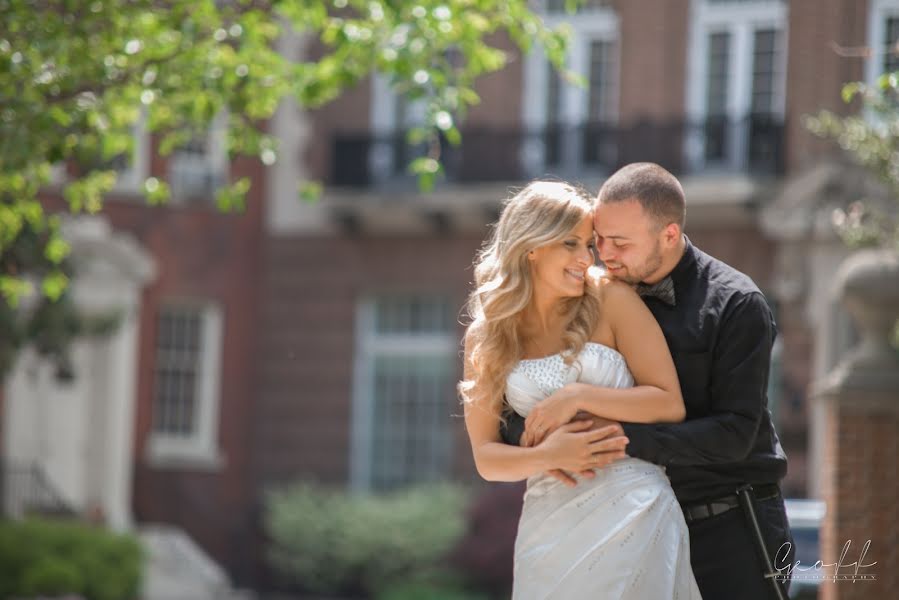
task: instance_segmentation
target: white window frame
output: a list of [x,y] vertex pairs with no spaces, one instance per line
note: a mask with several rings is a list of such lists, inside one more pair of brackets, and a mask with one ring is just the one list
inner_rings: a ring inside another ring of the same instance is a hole
[[883,48],[885,43],[886,29],[886,20],[892,17],[899,18],[899,0],[869,0],[868,27],[868,45],[871,53],[866,60],[865,69],[865,81],[870,85],[874,85],[879,76],[883,73]]
[[186,186],[178,182],[177,171],[182,171],[189,176],[193,176],[201,180],[210,174],[220,185],[225,183],[229,176],[229,166],[226,135],[229,115],[226,111],[222,111],[212,119],[206,137],[205,151],[202,155],[193,153],[188,153],[175,149],[170,156],[168,169],[173,201],[178,202],[184,202],[193,199],[212,199],[218,186],[208,187],[204,185]]
[[384,181],[393,178],[398,169],[403,169],[407,165],[395,165],[394,141],[399,134],[417,123],[424,123],[426,115],[425,111],[426,107],[424,100],[413,102],[407,106],[409,112],[405,115],[404,122],[397,122],[397,94],[392,88],[389,78],[381,74],[374,74],[372,78],[370,113],[371,133],[374,142],[371,146],[368,159],[370,172],[374,181]]
[[[132,125],[133,138],[132,155],[128,168],[118,171],[116,181],[111,191],[114,194],[142,195],[144,182],[149,175],[150,165],[150,136],[146,126],[146,113],[142,110],[139,119]],[[54,186],[61,186],[66,184],[69,178],[65,161],[51,165],[49,185]]]
[[[712,5],[706,0],[692,0],[691,7],[687,73],[686,100],[688,123],[684,152],[690,170],[706,168],[704,131],[702,127],[708,116],[706,89],[708,74],[708,38],[713,33],[729,33],[731,41],[726,115],[734,123],[749,116],[752,107],[753,45],[755,32],[760,29],[777,29],[780,43],[777,70],[780,76],[774,83],[773,94],[775,98],[774,115],[783,118],[786,110],[786,96],[788,49],[788,4],[777,0],[756,0]],[[737,164],[726,164],[726,168],[743,167],[747,159],[745,128],[737,128],[738,135],[730,136],[730,147],[728,154]]]
[[[621,61],[620,42],[620,18],[612,8],[585,10],[574,15],[564,13],[547,13],[544,2],[538,8],[543,12],[545,23],[552,28],[565,23],[571,28],[567,69],[589,80],[591,42],[597,41],[611,42],[616,49],[614,63],[616,67],[612,78],[615,91],[609,95],[617,100],[611,110],[613,122],[617,120],[619,110]],[[530,176],[541,175],[545,164],[545,150],[541,134],[547,126],[548,58],[541,48],[537,48],[526,56],[523,78],[524,95],[522,120],[526,130],[530,134],[522,148],[522,163]],[[587,123],[589,116],[589,90],[563,84],[560,91],[560,125],[564,131],[577,133],[578,128]],[[560,168],[577,168],[581,165],[580,135],[563,135]]]
[[358,491],[372,490],[374,483],[373,479],[375,386],[375,368],[376,356],[445,355],[451,363],[458,355],[458,340],[452,331],[427,335],[389,334],[377,333],[375,329],[376,318],[375,313],[376,301],[383,296],[368,296],[361,299],[356,310],[356,343],[354,363],[352,402],[352,429],[350,455],[350,487]]
[[142,109],[140,116],[133,126],[133,151],[129,167],[118,172],[116,183],[112,189],[114,193],[142,194],[145,180],[149,176],[150,164],[150,136],[146,126],[146,111]]
[[[149,462],[158,467],[181,467],[219,469],[225,464],[218,445],[220,401],[221,361],[223,350],[224,312],[218,303],[189,300],[176,300],[165,303],[165,308],[199,312],[202,324],[199,372],[196,382],[197,387],[195,396],[197,403],[194,433],[188,436],[173,435],[151,429],[147,447]],[[155,387],[157,383],[154,371],[154,391],[152,407],[155,411]],[[157,317],[156,328],[159,322]]]

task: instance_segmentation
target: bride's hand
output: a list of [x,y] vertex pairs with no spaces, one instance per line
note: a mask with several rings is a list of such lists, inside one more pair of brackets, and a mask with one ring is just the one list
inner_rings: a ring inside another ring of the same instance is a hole
[[549,434],[573,419],[578,412],[577,402],[578,398],[578,383],[572,383],[564,386],[546,398],[538,402],[528,415],[525,421],[525,435],[534,445],[538,444]]
[[576,421],[562,426],[547,437],[539,447],[549,469],[556,469],[576,473],[596,468],[600,468],[625,456],[625,449],[629,440],[624,435],[616,435],[621,427],[614,425],[584,432],[584,428],[592,425],[591,421]]

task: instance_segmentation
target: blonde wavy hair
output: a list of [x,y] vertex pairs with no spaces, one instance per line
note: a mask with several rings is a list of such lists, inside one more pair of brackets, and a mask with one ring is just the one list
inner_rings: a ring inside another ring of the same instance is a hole
[[[533,295],[533,284],[527,256],[531,250],[562,241],[588,216],[592,216],[593,204],[587,193],[569,184],[549,181],[534,181],[505,203],[499,219],[474,261],[475,288],[469,296],[466,308],[470,321],[464,337],[469,366],[468,378],[458,383],[458,390],[464,403],[477,405],[502,418],[508,408],[504,399],[506,380],[513,367],[523,356],[523,341],[519,332],[520,320]],[[597,287],[588,283],[583,296],[564,299],[559,308],[565,319],[562,357],[571,365],[596,328],[601,313]]]

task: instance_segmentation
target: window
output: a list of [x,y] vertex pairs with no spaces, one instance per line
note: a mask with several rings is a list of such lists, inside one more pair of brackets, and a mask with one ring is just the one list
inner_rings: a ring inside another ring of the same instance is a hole
[[685,152],[690,170],[713,168],[727,170],[776,170],[779,166],[783,139],[782,126],[785,109],[787,4],[778,0],[694,0],[690,39],[687,94],[688,123]]
[[590,61],[588,73],[589,83],[588,112],[588,120],[593,123],[612,123],[616,117],[616,104],[617,82],[616,63],[617,53],[615,43],[609,40],[592,40],[590,44]]
[[367,164],[365,179],[372,179],[376,182],[383,182],[408,177],[407,168],[412,160],[427,153],[427,148],[422,145],[409,145],[406,135],[409,129],[424,123],[426,106],[423,100],[411,102],[392,88],[388,79],[381,75],[374,75],[372,79],[372,99],[371,108],[372,138],[365,140],[364,147],[360,153]]
[[228,162],[225,136],[227,121],[227,115],[223,113],[214,118],[207,132],[198,134],[186,145],[174,151],[170,160],[170,181],[173,198],[177,200],[201,199],[206,200],[210,199],[227,178],[227,170]]
[[144,182],[149,173],[149,135],[146,129],[146,117],[143,113],[133,127],[134,138],[131,156],[122,155],[114,159],[113,164],[118,173],[115,190],[122,192],[142,193]]
[[899,70],[899,16],[887,18],[885,22],[885,35],[883,51],[883,72],[894,72]]
[[546,165],[555,167],[560,164],[561,157],[562,129],[563,117],[562,113],[561,98],[563,86],[561,74],[550,61],[546,61],[547,74],[545,128],[545,153],[544,160]]
[[150,451],[151,461],[181,460],[205,462],[215,465],[218,461],[217,448],[220,360],[222,345],[222,312],[217,306],[177,303],[163,306],[157,319],[152,428]]
[[707,119],[705,131],[705,159],[711,161],[725,159],[727,155],[728,109],[728,84],[730,47],[731,35],[726,32],[717,32],[709,35],[708,46],[708,78],[706,84],[706,109]]
[[872,58],[866,61],[866,78],[869,83],[873,84],[881,74],[891,72],[899,71],[899,0],[870,0],[868,29],[869,33],[868,46],[874,50]]
[[[86,169],[115,170],[118,177],[112,191],[121,194],[142,194],[144,182],[149,173],[149,135],[146,129],[146,116],[143,112],[131,128],[133,139],[130,153],[123,153],[105,160],[100,156],[75,159],[85,161],[80,167]],[[66,165],[61,163],[53,166],[51,173],[51,185],[62,185],[67,181]]]
[[548,173],[563,176],[570,170],[577,174],[585,167],[595,167],[615,161],[609,159],[609,148],[615,146],[610,130],[616,124],[619,89],[618,80],[618,19],[609,2],[591,2],[581,8],[576,18],[564,11],[565,1],[545,3],[547,25],[553,26],[565,22],[571,30],[567,69],[587,80],[587,89],[564,80],[541,52],[530,53],[526,60],[523,107],[525,128],[530,133],[521,152],[526,174],[537,177]]
[[451,464],[452,452],[451,416],[457,409],[455,386],[458,375],[458,343],[449,302],[443,297],[419,295],[386,295],[367,300],[360,305],[358,313],[353,415],[352,484],[360,489],[384,489],[444,478]]

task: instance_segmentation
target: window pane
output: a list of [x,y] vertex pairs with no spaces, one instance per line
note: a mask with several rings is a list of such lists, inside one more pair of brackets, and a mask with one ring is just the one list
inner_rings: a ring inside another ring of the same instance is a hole
[[446,299],[441,297],[415,296],[381,297],[374,302],[375,334],[421,335],[428,335],[451,332],[452,328],[451,310]]
[[562,79],[560,73],[551,62],[547,61],[548,76],[547,78],[546,123],[553,125],[557,125],[561,120],[561,109]]
[[443,478],[450,464],[451,448],[449,421],[455,398],[454,383],[453,354],[435,353],[431,355],[379,356],[374,359],[374,409],[372,461],[372,483],[375,488],[383,489],[418,482]]
[[157,338],[153,419],[153,430],[167,435],[189,437],[195,433],[199,374],[201,359],[202,317],[198,310],[168,307],[161,310],[157,324]]
[[729,126],[727,114],[729,75],[730,47],[731,36],[727,31],[709,34],[708,45],[707,113],[707,121],[705,127],[705,154],[707,160],[723,160],[727,155],[728,133]]
[[726,114],[727,106],[727,97],[730,48],[730,34],[726,32],[710,33],[708,48],[707,106],[709,115],[721,115]]
[[615,68],[615,44],[610,41],[593,41],[590,45],[589,98],[589,121],[595,123],[612,121],[614,117],[614,99],[616,85],[614,80]]
[[883,68],[884,72],[893,72],[899,70],[899,17],[891,17],[886,19],[885,34],[885,45],[883,55]]
[[773,30],[759,30],[755,32],[754,39],[752,98],[752,113],[757,114],[772,114],[775,110],[774,101],[775,103],[774,91],[776,74],[778,63],[779,31]]

